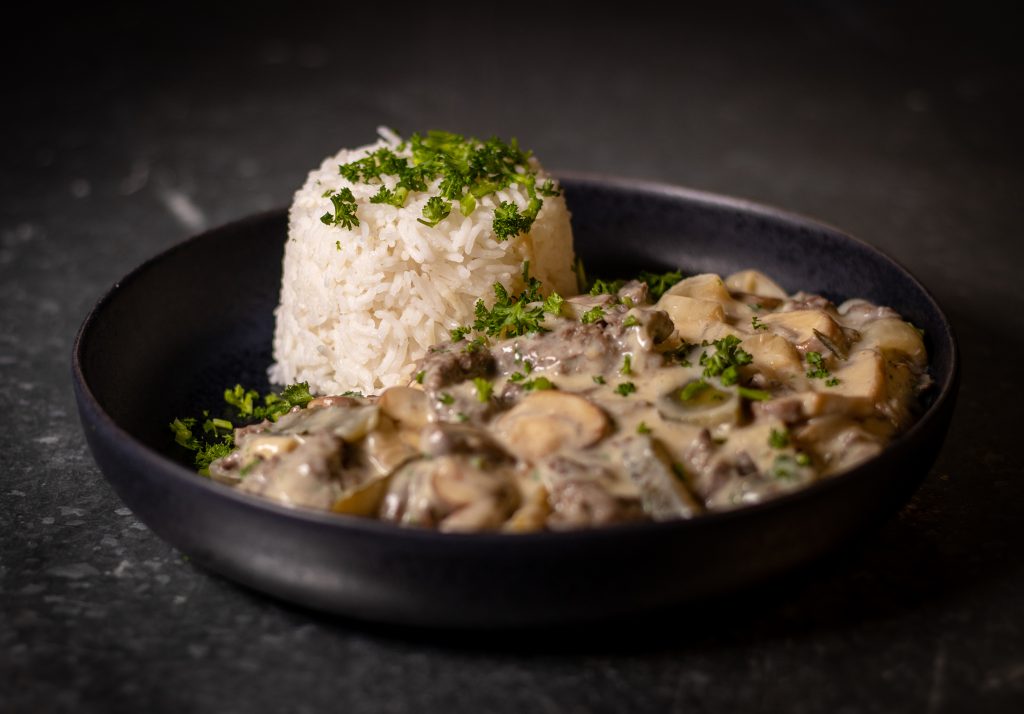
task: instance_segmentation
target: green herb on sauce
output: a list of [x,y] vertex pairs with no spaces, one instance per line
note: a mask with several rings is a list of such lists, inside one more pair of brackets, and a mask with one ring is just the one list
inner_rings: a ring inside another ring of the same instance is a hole
[[741,341],[733,335],[729,335],[712,343],[715,349],[713,353],[706,351],[700,356],[700,365],[705,367],[703,374],[707,377],[719,377],[723,385],[729,386],[736,383],[739,378],[739,367],[752,363],[752,355],[739,347]]
[[771,447],[777,449],[786,448],[790,443],[790,438],[788,430],[785,429],[777,430],[773,428],[771,430],[768,442]]
[[641,324],[640,320],[634,315],[627,315],[622,324],[625,328],[640,326]]
[[623,358],[623,364],[619,371],[623,375],[632,375],[631,356],[630,354],[625,354]]
[[605,314],[601,306],[596,306],[582,314],[580,319],[583,324],[590,324],[602,319]]
[[593,381],[597,384],[602,385],[606,384],[606,382],[605,378],[601,375],[596,375],[592,377]]
[[641,421],[638,425],[636,430],[638,434],[650,434],[652,430],[647,426],[645,422]]
[[768,326],[755,314],[751,319],[752,328],[755,330],[767,330]]
[[740,386],[737,391],[740,396],[752,401],[766,401],[770,399],[772,395],[769,391]]
[[806,354],[806,359],[811,368],[806,373],[807,377],[825,380],[825,385],[830,387],[836,386],[840,383],[839,379],[833,376],[825,364],[825,360],[821,354],[815,351],[811,351]]
[[442,404],[446,405],[450,405],[455,402],[455,398],[448,393],[443,392],[439,395],[438,399]]
[[486,379],[480,377],[476,377],[472,380],[476,389],[478,401],[485,403],[490,399],[493,392],[493,385]]
[[636,392],[636,387],[634,383],[630,382],[621,383],[616,387],[615,392],[619,394],[624,397]]
[[554,389],[555,385],[545,377],[541,376],[523,383],[523,388],[528,391],[540,391]]

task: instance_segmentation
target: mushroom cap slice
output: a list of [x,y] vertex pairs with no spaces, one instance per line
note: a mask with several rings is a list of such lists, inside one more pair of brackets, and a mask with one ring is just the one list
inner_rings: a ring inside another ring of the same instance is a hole
[[756,270],[744,270],[729,275],[725,280],[725,286],[733,293],[742,293],[775,299],[784,300],[788,297],[785,291],[776,283],[761,272]]
[[701,507],[681,479],[675,473],[666,455],[654,440],[647,436],[632,436],[621,441],[622,462],[627,474],[640,489],[640,499],[644,510],[653,520],[658,521],[692,517],[700,511]]
[[375,478],[361,485],[348,490],[335,500],[331,510],[336,513],[368,517],[372,517],[376,514],[387,491],[390,475],[381,477]]
[[610,429],[609,419],[599,407],[581,396],[555,390],[531,393],[510,410],[496,419],[493,425],[494,434],[509,452],[526,461],[532,462],[563,449],[581,449],[594,444],[606,435]]
[[396,386],[385,390],[381,395],[378,401],[378,405],[384,414],[405,426],[413,428],[422,428],[430,421],[431,411],[428,395],[422,390],[409,387]]
[[380,409],[375,405],[366,406],[330,406],[311,408],[290,412],[280,417],[276,423],[266,431],[273,433],[302,435],[328,433],[340,438],[347,442],[352,443],[358,440],[377,427]]

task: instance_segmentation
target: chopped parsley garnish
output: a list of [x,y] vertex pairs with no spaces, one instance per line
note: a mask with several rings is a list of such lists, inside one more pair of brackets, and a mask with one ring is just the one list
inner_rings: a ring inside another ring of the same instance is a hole
[[336,250],[341,251],[341,247],[340,240],[336,240],[335,243]]
[[755,314],[751,319],[752,328],[755,330],[767,330],[768,326]]
[[756,389],[740,386],[738,389],[738,394],[742,397],[754,401],[766,401],[771,399],[771,393],[765,390]]
[[528,391],[538,391],[554,389],[556,387],[548,378],[541,376],[523,383],[523,388]]
[[659,299],[673,286],[682,280],[682,275],[681,271],[670,271],[660,274],[642,270],[637,278],[647,284],[652,301],[655,302]]
[[439,395],[438,399],[442,404],[446,405],[450,405],[455,402],[455,398],[451,395],[443,392]]
[[529,374],[533,372],[534,366],[532,362],[528,360],[523,360],[522,363],[525,374]]
[[631,356],[630,354],[625,354],[623,358],[623,364],[619,371],[623,375],[632,375]]
[[640,320],[634,315],[627,315],[622,324],[623,326],[627,328],[629,327],[640,326],[641,324]]
[[770,433],[769,440],[769,444],[772,448],[781,449],[790,445],[790,438],[787,429],[777,430],[773,428]]
[[472,380],[476,389],[478,401],[485,403],[489,400],[493,392],[493,385],[487,380],[481,377],[476,377]]
[[645,422],[641,421],[638,425],[636,430],[638,434],[650,434],[652,430],[647,426]]
[[519,371],[512,373],[509,377],[509,381],[514,382],[520,382],[525,380],[525,375]]
[[514,203],[504,200],[495,210],[493,224],[493,228],[498,241],[502,242],[509,238],[529,230],[536,216],[536,212],[531,215],[528,211],[522,214]]
[[558,197],[562,192],[557,188],[552,180],[549,179],[544,181],[542,185],[537,188],[538,193],[546,197]]
[[421,223],[430,227],[435,226],[449,215],[451,211],[451,203],[436,196],[429,198],[422,211],[423,218],[416,219]]
[[466,414],[462,412],[458,412],[456,415],[456,419],[460,422],[466,422],[469,420],[469,416]]
[[364,394],[362,392],[354,390],[347,390],[349,391],[342,392],[341,396],[353,398],[364,398]]
[[825,364],[824,359],[820,353],[813,351],[809,351],[806,355],[806,359],[811,368],[806,373],[807,377],[825,380],[825,385],[830,387],[837,386],[841,381],[837,378],[832,376]]
[[599,278],[595,279],[589,290],[589,295],[598,295],[603,294],[616,295],[619,289],[621,289],[626,282],[623,280],[617,280],[607,281]]
[[369,199],[371,204],[384,204],[396,207],[403,207],[409,190],[403,187],[398,187],[393,191],[382,185],[376,194]]
[[473,353],[483,348],[487,344],[487,340],[486,336],[478,335],[468,342],[464,349],[465,353]]
[[809,466],[811,463],[811,459],[808,453],[800,452],[796,454],[795,460],[797,464],[801,466]]
[[630,382],[621,383],[616,387],[615,392],[619,394],[624,397],[636,392],[636,387],[634,383]]
[[545,301],[542,309],[545,312],[557,316],[561,315],[563,305],[565,301],[558,293],[553,291]]
[[370,202],[402,207],[411,191],[428,191],[428,185],[439,178],[438,195],[431,197],[424,208],[421,222],[432,227],[449,215],[453,202],[458,202],[461,213],[467,216],[475,211],[479,199],[518,184],[526,189],[528,204],[522,211],[514,204],[505,201],[495,210],[492,225],[496,238],[500,242],[529,231],[543,204],[543,197],[557,196],[560,192],[554,181],[547,179],[538,186],[536,170],[530,164],[530,152],[521,150],[514,139],[506,142],[494,137],[486,141],[442,131],[431,131],[424,135],[414,134],[397,148],[402,152],[408,145],[412,157],[399,156],[391,147],[382,147],[359,159],[339,166],[339,174],[352,183],[377,183],[385,176],[397,177],[394,190],[381,186]]
[[465,326],[460,326],[450,330],[450,338],[453,343],[462,341],[470,331],[470,328]]
[[605,378],[601,375],[596,375],[592,377],[593,381],[597,384],[602,385],[606,384],[606,382]]
[[733,335],[729,335],[712,343],[716,351],[712,353],[705,351],[700,358],[700,365],[705,367],[703,374],[707,377],[719,377],[723,385],[729,386],[736,383],[739,378],[739,367],[752,363],[752,355],[739,347],[741,341]]
[[493,288],[496,298],[494,306],[488,310],[481,299],[475,305],[476,318],[473,327],[489,336],[501,338],[542,331],[541,321],[543,320],[544,306],[536,304],[543,301],[540,291],[540,282],[534,277],[529,277],[529,260],[523,263],[523,280],[526,287],[518,296],[513,297],[501,283],[494,283]]
[[602,319],[605,314],[601,306],[596,306],[581,315],[581,322],[585,324],[590,324]]
[[210,463],[230,453],[234,446],[234,431],[236,427],[268,419],[274,421],[295,407],[304,407],[313,399],[306,382],[286,386],[281,394],[269,393],[260,398],[257,391],[238,385],[224,391],[223,397],[226,404],[233,409],[235,421],[220,417],[209,417],[209,411],[203,411],[202,431],[209,437],[200,439],[194,432],[198,418],[178,418],[171,422],[169,427],[179,445],[194,452],[194,464],[201,474],[208,475]]
[[334,209],[333,215],[329,212],[322,215],[321,220],[324,224],[339,226],[349,229],[359,225],[359,220],[356,214],[356,201],[352,192],[347,186],[339,190],[332,189],[325,192],[322,196],[330,199]]
[[422,370],[417,373],[415,377],[415,381],[420,384],[423,384],[426,372]]

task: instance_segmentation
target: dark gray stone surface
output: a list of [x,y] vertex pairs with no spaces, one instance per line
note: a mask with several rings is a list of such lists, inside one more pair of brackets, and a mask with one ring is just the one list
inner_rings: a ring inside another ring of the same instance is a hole
[[[985,11],[863,8],[822,1],[759,10],[611,15],[522,4],[491,13],[475,7],[392,12],[379,32],[351,11],[309,6],[307,17],[258,9],[58,14],[14,26],[4,49],[0,195],[0,712],[608,711],[935,712],[1024,711],[1024,480],[1018,452],[1024,251],[1021,239],[1023,80],[1009,20]],[[137,522],[110,491],[89,456],[74,411],[68,376],[71,341],[86,311],[107,287],[141,261],[201,229],[286,203],[308,169],[341,146],[369,142],[377,124],[521,137],[549,166],[661,180],[749,198],[820,217],[880,246],[908,266],[944,304],[959,334],[965,366],[959,407],[945,450],[922,488],[901,514],[855,547],[791,578],[714,602],[617,625],[502,635],[409,632],[326,618],[247,592],[195,567]]]

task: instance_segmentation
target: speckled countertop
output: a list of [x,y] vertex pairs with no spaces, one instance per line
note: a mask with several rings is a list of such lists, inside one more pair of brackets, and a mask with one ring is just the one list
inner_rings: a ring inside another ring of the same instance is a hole
[[[424,712],[741,711],[874,712],[1024,711],[1024,474],[1014,447],[1019,441],[1024,249],[1019,233],[1024,185],[1024,81],[1008,21],[995,16],[866,9],[821,2],[780,4],[773,10],[627,19],[566,10],[547,18],[538,6],[510,7],[495,15],[421,13],[375,34],[358,30],[367,18],[319,7],[316,19],[239,10],[41,16],[5,45],[0,180],[0,712]],[[112,494],[89,455],[77,420],[69,383],[69,355],[75,330],[100,293],[136,264],[201,229],[286,203],[308,169],[342,146],[367,142],[381,123],[404,129],[442,127],[473,134],[517,135],[552,167],[661,180],[744,197],[816,216],[877,244],[908,266],[935,294],[958,329],[964,367],[959,406],[946,447],[922,488],[900,515],[852,549],[780,582],[666,615],[581,630],[492,636],[394,630],[328,618],[267,599],[198,569],[150,533]]]

